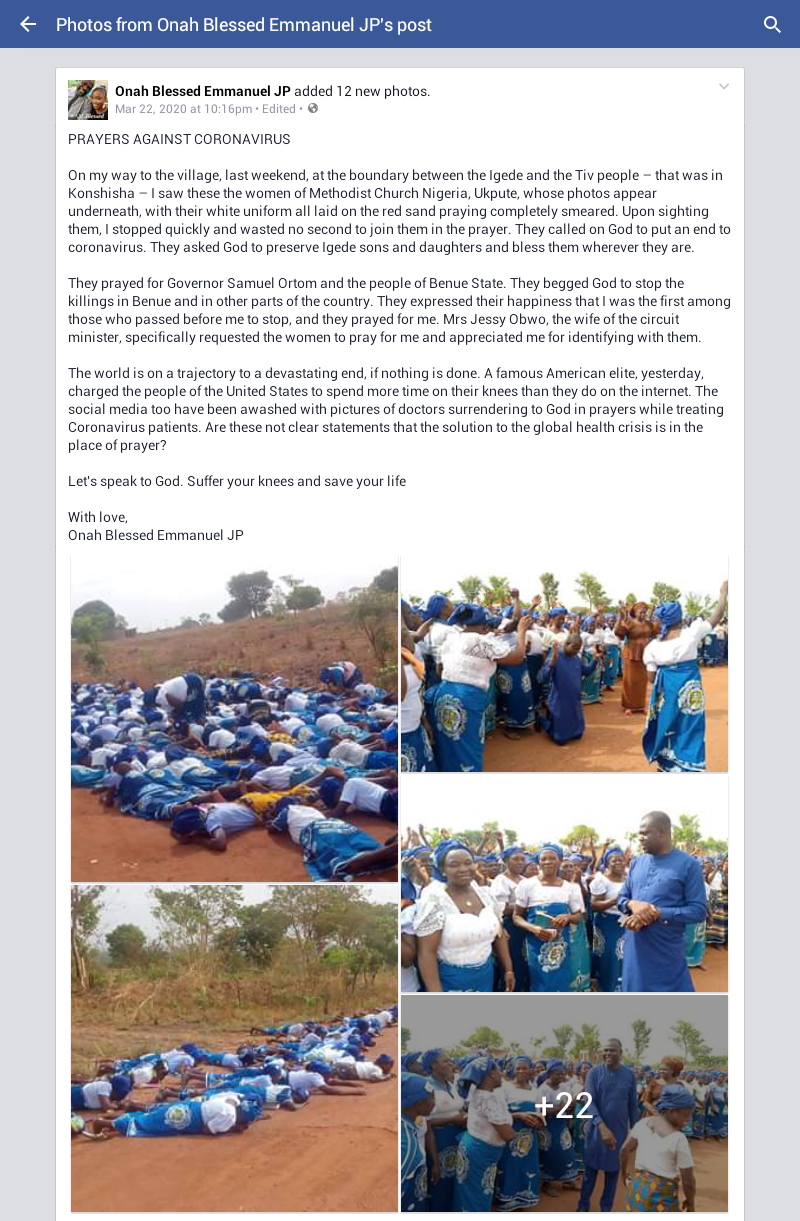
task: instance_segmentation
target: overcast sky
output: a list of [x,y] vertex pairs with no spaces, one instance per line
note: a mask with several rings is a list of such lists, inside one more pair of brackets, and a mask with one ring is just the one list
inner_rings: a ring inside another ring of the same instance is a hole
[[527,520],[510,513],[504,520],[502,488],[493,504],[496,515],[492,541],[478,546],[467,522],[462,531],[457,524],[447,534],[436,533],[436,546],[421,545],[401,558],[401,589],[404,595],[426,598],[437,589],[453,589],[458,596],[458,580],[467,575],[478,575],[484,580],[491,574],[508,578],[512,588],[518,587],[524,601],[541,591],[539,577],[542,572],[552,572],[560,584],[560,597],[568,606],[582,603],[573,583],[581,571],[595,575],[611,598],[620,599],[631,593],[646,601],[656,580],[677,586],[683,593],[694,592],[709,596],[716,595],[728,571],[725,551],[716,547],[704,525],[698,523],[698,534],[703,533],[703,545],[671,548],[659,535],[651,554],[626,546],[624,523],[607,521],[602,514],[587,522],[582,540],[576,545],[561,537],[557,524],[547,529],[547,541],[536,540],[545,523],[543,517],[532,512]]
[[[91,552],[94,558],[74,557],[71,566],[71,612],[88,600],[103,600],[141,632],[176,625],[184,617],[194,617],[204,612],[214,616],[229,600],[225,583],[234,574],[265,569],[273,580],[288,574],[320,589],[327,599],[348,588],[367,585],[383,569],[398,564],[391,547],[359,537],[358,546],[337,544],[333,533],[329,547],[321,537],[318,546],[301,547],[292,538],[288,524],[270,535],[268,542],[250,548],[243,546],[215,550],[211,546],[185,554],[170,548],[150,548],[146,564],[122,552]],[[265,533],[270,534],[269,526],[265,523]]]
[[718,996],[640,995],[609,995],[563,996],[539,994],[535,996],[451,997],[403,996],[401,1024],[412,1032],[408,1049],[421,1051],[438,1046],[452,1047],[473,1033],[478,1026],[485,1025],[500,1033],[505,1043],[516,1042],[528,1049],[531,1039],[546,1034],[549,1041],[554,1026],[567,1024],[579,1029],[582,1023],[597,1024],[602,1042],[611,1037],[620,1038],[627,1049],[632,1048],[631,1021],[644,1019],[653,1030],[644,1062],[654,1064],[666,1055],[675,1055],[679,1049],[670,1037],[670,1027],[679,1020],[688,1020],[698,1029],[715,1054],[724,1055],[727,1050],[727,997]]
[[698,816],[704,837],[728,840],[727,776],[684,775],[677,787],[673,776],[662,774],[602,775],[546,773],[475,773],[465,785],[444,773],[428,773],[423,777],[405,776],[401,815],[404,826],[446,827],[451,830],[477,829],[486,821],[498,821],[501,828],[516,828],[521,842],[559,841],[563,834],[580,822],[596,828],[602,841],[638,828],[642,815],[653,810],[664,810],[676,822],[681,814]]
[[[134,884],[108,885],[103,897],[103,912],[96,938],[101,944],[105,945],[105,934],[121,923],[132,923],[138,925],[150,939],[158,935],[159,929],[152,915],[152,900],[150,894],[150,886]],[[376,903],[398,903],[398,886],[390,884],[359,885],[359,889],[368,901]],[[242,894],[244,902],[249,905],[263,902],[268,899],[272,888],[267,885],[251,883],[242,885]],[[163,887],[169,890],[184,889],[179,884]]]

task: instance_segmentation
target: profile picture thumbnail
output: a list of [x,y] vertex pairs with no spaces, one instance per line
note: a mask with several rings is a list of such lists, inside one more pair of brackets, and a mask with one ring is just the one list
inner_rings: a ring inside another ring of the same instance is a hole
[[98,80],[84,79],[82,80],[69,80],[68,85],[68,119],[73,120],[108,120],[108,80]]

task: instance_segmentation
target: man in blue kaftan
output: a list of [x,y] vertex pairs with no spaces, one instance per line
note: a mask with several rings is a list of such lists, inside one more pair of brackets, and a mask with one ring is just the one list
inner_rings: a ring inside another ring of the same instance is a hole
[[603,1054],[604,1064],[594,1066],[588,1073],[584,1089],[591,1097],[591,1103],[587,1105],[592,1117],[586,1120],[584,1128],[584,1174],[577,1211],[590,1211],[591,1199],[599,1172],[604,1171],[604,1183],[600,1203],[601,1212],[612,1212],[620,1168],[619,1153],[629,1131],[639,1120],[639,1111],[635,1073],[621,1063],[622,1046],[618,1039],[612,1038],[607,1041]]

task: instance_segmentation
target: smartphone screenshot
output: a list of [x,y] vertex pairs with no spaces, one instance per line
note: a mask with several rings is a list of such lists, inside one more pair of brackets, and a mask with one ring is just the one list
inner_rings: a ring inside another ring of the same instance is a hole
[[[26,1052],[10,1075],[24,1106],[12,1199],[37,1213],[731,1212],[783,1207],[783,1176],[763,1176],[783,1138],[764,1116],[763,1069],[791,1056],[784,997],[792,888],[764,882],[793,852],[787,808],[791,682],[777,682],[780,624],[795,602],[781,545],[794,524],[797,14],[750,3],[499,5],[436,2],[376,14],[318,3],[269,12],[246,0],[231,11],[140,4],[131,14],[40,7],[4,13],[5,293],[8,724],[29,813],[10,822],[8,910],[29,915],[9,949],[8,1042]],[[48,1056],[47,1090],[71,1088],[71,1116],[30,1096],[29,1055]],[[32,595],[11,611],[20,576]]]

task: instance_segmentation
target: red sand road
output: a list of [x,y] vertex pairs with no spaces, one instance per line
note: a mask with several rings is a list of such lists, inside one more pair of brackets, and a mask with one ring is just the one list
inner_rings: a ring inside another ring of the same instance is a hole
[[[118,1138],[106,1141],[72,1140],[72,1212],[187,1212],[219,1211],[223,1212],[396,1211],[398,1187],[397,1133],[398,1100],[396,1079],[386,1083],[367,1086],[367,1095],[351,1098],[317,1096],[299,1113],[275,1111],[240,1135],[153,1138],[134,1140]],[[369,1053],[372,1059],[383,1050],[397,1058],[397,1029],[383,1033]]]
[[[728,1208],[728,1171],[727,1142],[705,1141],[689,1141],[695,1163],[695,1172],[697,1188],[696,1212],[726,1212]],[[559,1197],[552,1197],[542,1194],[538,1206],[534,1209],[521,1210],[531,1212],[575,1212],[578,1198],[578,1191],[562,1189]],[[626,1191],[624,1184],[619,1181],[612,1212],[624,1212]],[[603,1176],[601,1172],[592,1197],[592,1212],[599,1212],[599,1201],[603,1184]]]
[[[259,827],[231,836],[225,853],[214,852],[200,844],[181,845],[171,837],[167,823],[151,822],[120,814],[117,809],[104,807],[90,790],[76,789],[72,791],[72,882],[87,882],[311,882],[303,864],[301,849],[286,835],[272,835]],[[395,824],[360,813],[347,819],[382,843],[396,831]],[[379,882],[397,881],[396,869],[366,876],[363,880]]]
[[[603,703],[585,706],[586,731],[579,741],[557,746],[546,734],[524,731],[518,740],[508,740],[500,727],[492,734],[485,747],[485,767],[486,771],[591,772],[656,772],[644,757],[641,744],[644,721],[643,715],[625,716],[621,708],[621,681],[612,692],[604,692]],[[702,679],[706,700],[706,735],[707,771],[725,773],[728,769],[728,679],[726,667],[702,669]]]
[[702,968],[691,968],[690,971],[695,990],[701,993],[724,993],[728,991],[728,963],[727,950],[716,947],[707,947]]

